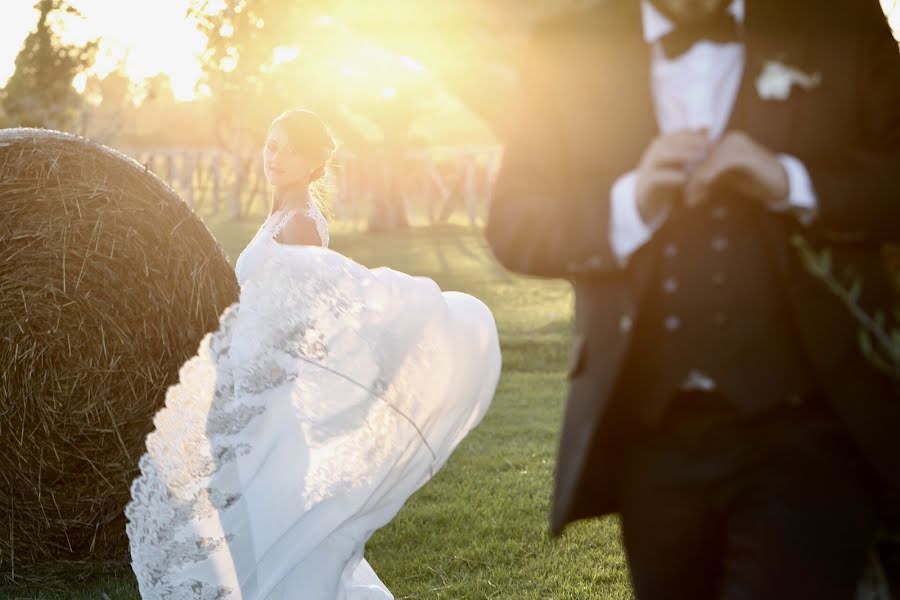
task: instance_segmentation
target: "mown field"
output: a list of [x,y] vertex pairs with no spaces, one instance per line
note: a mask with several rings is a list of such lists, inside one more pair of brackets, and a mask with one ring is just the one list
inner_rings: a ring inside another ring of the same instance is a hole
[[[560,539],[550,539],[547,533],[552,471],[565,390],[564,371],[571,320],[571,292],[567,283],[518,277],[508,274],[494,262],[479,231],[464,226],[446,225],[387,235],[334,231],[331,247],[368,266],[387,266],[416,275],[432,277],[446,290],[461,290],[481,298],[494,312],[500,331],[504,365],[503,375],[490,412],[433,480],[413,496],[394,521],[374,535],[367,548],[367,558],[398,599],[482,600],[489,597],[528,600],[625,599],[632,595],[614,518],[575,525]],[[0,590],[0,598],[83,599],[133,600],[139,597],[131,573],[126,571],[74,589],[39,590],[35,589]],[[256,223],[213,222],[209,225],[233,261],[255,230]]]

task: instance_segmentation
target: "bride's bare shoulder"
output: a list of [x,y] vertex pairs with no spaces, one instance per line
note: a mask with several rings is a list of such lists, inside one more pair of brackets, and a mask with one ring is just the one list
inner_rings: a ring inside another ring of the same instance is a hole
[[315,219],[308,214],[301,212],[297,212],[290,217],[281,229],[274,237],[275,241],[282,244],[297,245],[307,245],[316,246],[321,245],[321,240]]

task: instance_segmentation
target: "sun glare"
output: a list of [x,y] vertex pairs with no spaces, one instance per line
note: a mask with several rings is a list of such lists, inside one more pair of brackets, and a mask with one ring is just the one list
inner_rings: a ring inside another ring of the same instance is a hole
[[276,66],[293,61],[295,59],[299,56],[300,52],[299,48],[292,46],[282,46],[274,48],[274,57],[273,61]]
[[[71,43],[81,43],[98,38],[100,44],[94,65],[88,75],[79,75],[72,84],[81,93],[86,87],[89,74],[103,78],[115,69],[121,69],[135,84],[161,73],[170,78],[175,97],[179,100],[191,100],[198,95],[197,89],[202,73],[199,57],[204,48],[205,38],[186,15],[191,0],[161,0],[151,3],[128,0],[113,2],[106,0],[69,0],[81,14],[81,18],[66,18],[63,39]],[[366,42],[350,42],[332,59],[337,61],[337,76],[348,79],[365,80],[379,87],[384,98],[397,96],[396,82],[402,77],[417,76],[425,71],[425,67],[410,56],[400,56]],[[23,9],[4,9],[6,18],[0,31],[0,69],[0,85],[11,75],[15,56],[21,47],[22,41],[36,21],[37,14],[34,8]],[[288,45],[274,49],[273,67],[293,62],[302,53],[302,46]],[[345,32],[342,22],[332,15],[319,15],[312,20],[314,27],[331,28],[342,39],[352,32]],[[235,57],[226,57],[219,66],[226,72],[235,69]],[[212,0],[205,8],[210,11],[221,9],[225,0]],[[227,24],[220,33],[225,36],[233,35],[233,30]]]
[[425,70],[424,66],[419,63],[410,57],[406,56],[400,56],[400,62],[408,69],[415,72],[422,72]]
[[[63,36],[66,41],[80,43],[92,39],[100,39],[100,46],[92,73],[102,78],[118,67],[135,83],[161,73],[170,77],[176,100],[190,100],[194,98],[202,73],[199,57],[206,40],[186,14],[192,0],[157,0],[150,2],[139,0],[70,0],[70,4],[81,13],[81,18],[66,17]],[[425,67],[410,56],[394,54],[370,44],[349,42],[339,56],[334,57],[338,76],[347,79],[366,78],[380,87],[385,98],[391,97],[398,92],[393,86],[398,77],[416,76],[425,72]],[[6,2],[0,27],[0,88],[13,73],[15,58],[28,32],[34,28],[38,16],[31,0]],[[313,18],[312,26],[329,29],[342,37],[352,37],[352,32],[344,32],[344,22],[335,15],[320,15]],[[302,47],[291,45],[275,48],[272,64],[277,67],[295,60],[302,51]],[[900,36],[900,0],[880,0],[897,35]],[[227,6],[227,0],[209,0],[204,7],[209,12],[219,11]],[[77,90],[85,89],[87,76],[81,74],[73,83]],[[233,56],[221,66],[226,70],[235,68]],[[226,25],[221,32],[225,37],[234,33]]]
[[[152,3],[133,0],[114,2],[106,0],[70,0],[70,4],[81,13],[81,18],[67,17],[64,22],[63,40],[70,43],[83,43],[88,40],[99,39],[100,45],[92,72],[102,78],[120,66],[131,81],[138,82],[160,73],[167,74],[171,80],[175,97],[180,100],[189,100],[195,97],[195,87],[202,73],[198,57],[205,44],[205,38],[186,16],[189,0],[158,0]],[[33,30],[37,20],[37,12],[33,7],[33,2],[15,3],[3,7],[4,16],[0,31],[0,85],[4,84],[13,71],[15,57],[29,31]],[[81,75],[73,83],[77,90],[83,90],[88,77]]]
[[334,23],[334,17],[327,15],[317,16],[313,21],[314,25],[321,27],[328,27]]
[[96,70],[100,76],[122,63],[126,74],[135,82],[162,73],[169,75],[176,99],[189,100],[194,97],[196,84],[202,74],[198,57],[205,44],[204,37],[186,16],[189,0],[163,0],[152,3],[126,2],[111,3],[101,0],[81,0],[77,3],[73,0],[73,4],[81,11],[86,25],[92,30],[92,34],[101,38],[101,47],[105,46],[107,59],[102,64],[99,56]]

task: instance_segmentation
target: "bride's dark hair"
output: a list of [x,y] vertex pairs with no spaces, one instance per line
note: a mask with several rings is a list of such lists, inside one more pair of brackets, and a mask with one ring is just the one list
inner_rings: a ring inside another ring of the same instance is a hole
[[[329,190],[328,178],[332,165],[332,157],[336,148],[334,139],[324,122],[313,112],[302,109],[294,109],[283,112],[269,125],[269,131],[277,125],[283,128],[293,151],[313,161],[318,166],[309,174],[309,186],[312,199],[324,210]],[[281,207],[275,206],[273,211]]]

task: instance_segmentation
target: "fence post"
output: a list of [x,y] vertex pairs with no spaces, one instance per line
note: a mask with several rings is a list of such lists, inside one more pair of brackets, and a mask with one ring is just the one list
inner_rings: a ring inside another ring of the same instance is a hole
[[195,160],[192,154],[188,151],[184,151],[182,155],[181,166],[181,185],[184,198],[188,205],[193,209],[195,208],[194,185],[194,181]]
[[217,214],[220,209],[221,176],[221,158],[218,153],[213,156],[211,165],[212,191],[212,214]]

